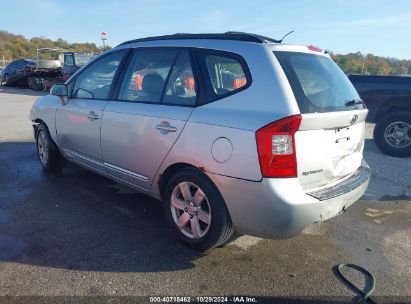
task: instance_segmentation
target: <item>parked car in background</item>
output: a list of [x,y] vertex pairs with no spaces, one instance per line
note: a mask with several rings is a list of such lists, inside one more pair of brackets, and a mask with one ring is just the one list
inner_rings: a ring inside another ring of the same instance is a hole
[[364,101],[369,111],[367,118],[368,121],[376,123],[374,130],[374,140],[379,149],[386,154],[397,157],[406,157],[411,156],[411,77],[405,76],[381,76],[359,75],[349,75],[349,78]]
[[27,76],[27,81],[29,88],[38,91],[50,89],[53,84],[60,82],[62,82],[62,69],[61,50],[52,48],[39,48],[36,52],[36,65]]
[[270,238],[287,238],[299,233],[310,224],[326,220],[343,212],[363,195],[369,182],[370,170],[363,159],[366,107],[358,102],[359,96],[347,77],[325,52],[313,46],[282,45],[280,41],[253,34],[229,32],[222,34],[183,34],[139,39],[126,42],[95,59],[63,84],[54,84],[50,95],[39,98],[33,106],[31,113],[40,164],[47,171],[62,170],[62,160],[67,159],[163,201],[167,218],[175,234],[186,243],[201,250],[221,245],[229,240],[235,229],[241,233]]
[[27,86],[27,78],[30,73],[35,69],[36,65],[36,61],[32,59],[20,59],[11,62],[3,71],[2,80],[2,85],[10,86],[15,85],[20,85]]
[[92,58],[96,56],[97,55],[77,52],[64,52],[64,62],[62,75],[62,80],[65,81],[73,75],[76,71],[89,62]]

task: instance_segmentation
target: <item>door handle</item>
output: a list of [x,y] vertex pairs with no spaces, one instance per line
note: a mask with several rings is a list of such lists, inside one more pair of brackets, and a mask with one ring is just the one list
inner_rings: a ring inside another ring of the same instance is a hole
[[158,131],[159,129],[162,134],[166,134],[170,132],[176,132],[177,130],[177,128],[173,126],[171,126],[168,122],[164,121],[160,124],[155,126]]
[[87,116],[90,121],[98,120],[100,118],[99,115],[94,112],[95,111],[90,111]]

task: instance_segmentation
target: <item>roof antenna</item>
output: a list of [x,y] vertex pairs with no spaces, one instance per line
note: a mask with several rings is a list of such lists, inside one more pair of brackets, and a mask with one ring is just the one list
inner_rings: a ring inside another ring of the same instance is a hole
[[289,32],[282,37],[279,41],[279,43],[283,43],[282,42],[284,39],[285,38],[294,32],[294,30],[293,30]]

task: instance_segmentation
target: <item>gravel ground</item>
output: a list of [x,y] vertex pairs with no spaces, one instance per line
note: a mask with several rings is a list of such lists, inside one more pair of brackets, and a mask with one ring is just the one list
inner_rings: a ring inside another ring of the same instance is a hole
[[392,198],[402,198],[410,200],[411,196],[411,175],[410,171],[411,167],[411,158],[397,158],[382,154],[375,145],[373,141],[373,136],[374,124],[368,123],[366,126],[366,137],[364,158],[372,169],[372,181],[364,198],[377,200]]

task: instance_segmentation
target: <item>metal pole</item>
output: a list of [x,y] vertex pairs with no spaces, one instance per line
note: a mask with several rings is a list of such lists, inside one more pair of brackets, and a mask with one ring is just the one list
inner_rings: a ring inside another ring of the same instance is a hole
[[103,43],[103,53],[105,50],[105,39],[102,39]]

